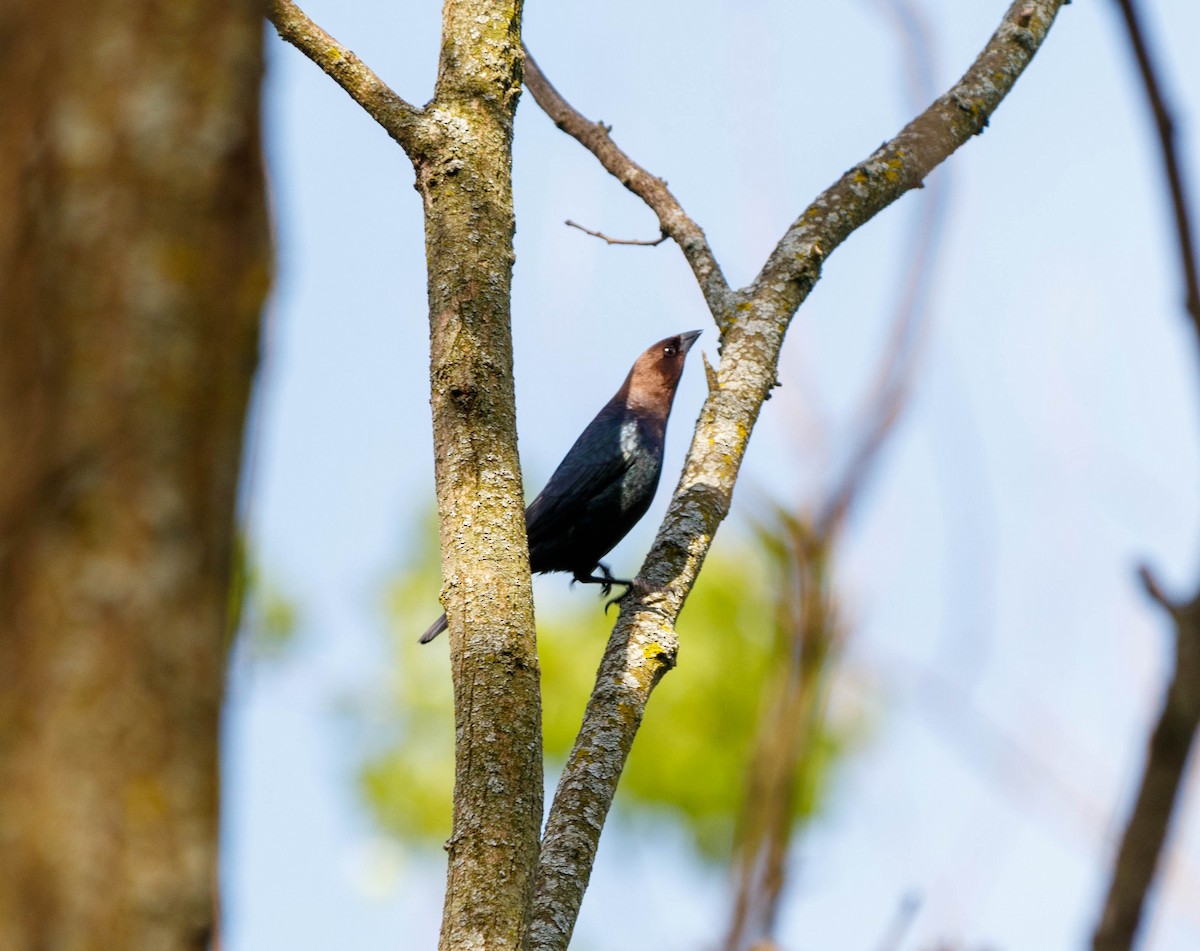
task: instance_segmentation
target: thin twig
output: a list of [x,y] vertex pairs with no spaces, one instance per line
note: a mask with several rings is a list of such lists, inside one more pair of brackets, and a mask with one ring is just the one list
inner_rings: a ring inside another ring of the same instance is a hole
[[[1156,875],[1192,747],[1200,727],[1200,596],[1186,604],[1171,599],[1146,565],[1138,573],[1145,591],[1171,618],[1174,626],[1175,666],[1149,746],[1136,802],[1126,825],[1114,863],[1105,905],[1093,937],[1093,951],[1126,951],[1134,946],[1147,896]],[[1165,176],[1174,211],[1177,240],[1182,263],[1186,308],[1200,336],[1200,293],[1188,201],[1174,140],[1174,124],[1133,0],[1117,0],[1158,133]]]
[[1181,607],[1168,596],[1153,570],[1146,563],[1138,566],[1137,572],[1139,580],[1147,596],[1157,604],[1171,617],[1177,618]]
[[560,779],[543,838],[529,944],[534,951],[562,951],[569,940],[591,872],[601,831],[650,693],[675,661],[678,645],[674,624],[728,508],[748,440],[776,375],[782,340],[792,317],[817,280],[824,256],[907,190],[918,186],[929,172],[981,130],[1040,47],[1064,0],[1018,0],[963,78],[891,141],[824,192],[787,232],[751,288],[734,293],[728,289],[704,236],[658,179],[651,178],[613,144],[606,131],[586,121],[555,92],[526,54],[526,82],[540,106],[655,210],[664,229],[680,244],[721,331],[721,363],[697,423],[683,474],[640,576],[647,582],[646,593],[626,599],[607,646],[576,743]]
[[720,322],[727,318],[732,300],[731,291],[701,228],[683,209],[664,181],[648,172],[622,151],[610,137],[610,127],[587,119],[565,100],[546,77],[526,46],[524,82],[537,103],[559,128],[574,138],[595,155],[606,170],[646,203],[657,216],[663,233],[676,241],[692,269],[711,311]]
[[651,240],[613,238],[601,232],[589,229],[569,219],[565,221],[565,225],[575,228],[589,235],[600,239],[611,245],[642,246],[658,246],[671,237],[663,230],[657,239]]
[[337,83],[409,153],[413,152],[421,127],[422,112],[400,97],[350,50],[339,43],[312,20],[291,0],[268,0],[267,19],[275,26],[280,37],[301,51]]
[[1133,51],[1159,137],[1163,165],[1172,204],[1185,287],[1185,307],[1200,335],[1200,281],[1197,274],[1197,261],[1187,194],[1181,165],[1175,145],[1175,125],[1151,56],[1134,0],[1116,0],[1123,16],[1127,35]]

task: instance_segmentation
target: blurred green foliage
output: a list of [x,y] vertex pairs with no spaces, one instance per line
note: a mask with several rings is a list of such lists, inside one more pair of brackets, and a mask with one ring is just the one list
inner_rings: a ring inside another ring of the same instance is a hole
[[[655,690],[621,782],[615,809],[626,816],[669,811],[684,823],[700,856],[714,860],[725,860],[731,851],[735,823],[745,794],[745,773],[757,722],[765,706],[760,693],[781,646],[776,634],[778,553],[728,533],[713,549],[677,625],[681,644],[677,666]],[[390,587],[387,597],[395,650],[383,719],[388,735],[360,772],[368,806],[383,828],[412,843],[439,844],[449,836],[453,779],[453,718],[451,684],[444,638],[422,647],[415,639],[435,615],[439,568],[432,519],[419,534],[429,540],[412,565]],[[601,602],[577,587],[577,609],[538,611],[538,640],[542,674],[544,737],[548,773],[560,768],[572,746],[616,612],[604,615]],[[806,777],[793,810],[799,820],[819,810],[831,768],[845,747],[846,731],[829,728],[806,767],[821,774]]]

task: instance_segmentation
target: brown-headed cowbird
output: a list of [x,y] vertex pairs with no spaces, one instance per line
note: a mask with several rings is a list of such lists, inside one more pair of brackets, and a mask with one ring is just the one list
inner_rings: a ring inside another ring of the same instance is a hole
[[[525,514],[532,573],[570,572],[576,582],[601,584],[606,595],[613,584],[632,585],[631,581],[614,578],[601,560],[647,512],[660,479],[667,423],[687,352],[701,332],[691,331],[660,340],[640,355],[620,388],[581,434]],[[425,644],[447,628],[444,613],[419,639]]]

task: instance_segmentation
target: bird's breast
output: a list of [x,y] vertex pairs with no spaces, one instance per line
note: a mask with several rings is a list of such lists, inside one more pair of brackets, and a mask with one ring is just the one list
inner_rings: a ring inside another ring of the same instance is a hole
[[662,462],[662,440],[655,440],[638,419],[628,419],[622,422],[619,437],[620,450],[628,467],[621,483],[621,510],[627,513],[633,511],[643,513],[656,489]]
[[619,433],[619,445],[621,453],[627,462],[634,462],[645,450],[645,441],[639,425],[637,419],[627,419],[622,422]]

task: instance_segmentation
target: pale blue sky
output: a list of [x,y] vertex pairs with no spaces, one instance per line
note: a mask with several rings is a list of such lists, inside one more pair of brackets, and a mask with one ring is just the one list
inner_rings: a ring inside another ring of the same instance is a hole
[[[831,810],[799,849],[781,938],[792,949],[873,948],[906,892],[925,898],[904,949],[949,937],[1008,950],[1082,948],[1164,674],[1168,632],[1132,582],[1135,561],[1149,557],[1172,585],[1199,575],[1200,371],[1186,324],[1158,163],[1112,2],[1078,2],[1064,9],[1043,51],[983,135],[950,160],[950,211],[918,384],[911,409],[849,536],[842,578],[856,627],[845,688],[879,710],[879,730],[840,780]],[[252,445],[246,511],[268,571],[297,599],[304,619],[296,655],[281,668],[233,669],[227,730],[225,877],[228,951],[433,947],[441,904],[442,864],[381,844],[354,801],[352,750],[337,702],[364,687],[386,655],[383,585],[411,548],[405,533],[433,498],[422,221],[408,158],[327,76],[272,36],[265,110],[279,261]],[[587,115],[613,125],[616,141],[669,185],[706,231],[732,283],[747,283],[788,223],[824,187],[909,119],[897,39],[872,2],[631,3],[528,5],[525,37],[553,83]],[[620,236],[654,237],[653,216],[524,97],[516,121],[515,182],[518,222],[514,317],[519,424],[527,487],[537,488],[643,347],[667,333],[704,326],[700,347],[715,358],[715,332],[677,248],[612,248],[561,225],[567,217]],[[745,480],[789,500],[808,499],[838,460],[898,286],[918,195],[908,196],[836,251],[788,336],[782,381],[749,446]],[[668,839],[663,855],[610,829],[580,921],[578,947],[616,951],[640,946],[613,931],[614,915],[650,928],[644,948],[712,948],[727,920],[723,878],[690,865],[683,843]],[[439,5],[319,1],[304,8],[413,103],[429,99],[436,64]],[[1144,4],[1178,109],[1186,169],[1200,189],[1200,4],[1188,0]],[[1147,948],[1162,951],[1200,948],[1200,793],[1194,770],[1180,834]],[[941,90],[962,72],[999,21],[1004,0],[928,0]],[[694,363],[676,402],[663,487],[673,484],[704,389]],[[613,553],[620,570],[636,568],[668,495],[664,487],[646,523]],[[432,600],[412,608],[414,637],[437,611]],[[741,488],[726,532],[749,511]],[[572,597],[552,578],[537,593]],[[686,690],[686,642],[674,685]]]

